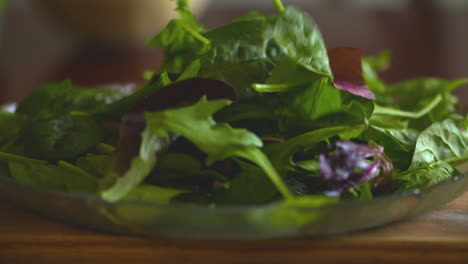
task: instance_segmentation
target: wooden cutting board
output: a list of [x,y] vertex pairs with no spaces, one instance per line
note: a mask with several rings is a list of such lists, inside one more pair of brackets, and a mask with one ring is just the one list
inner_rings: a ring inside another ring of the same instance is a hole
[[4,201],[0,202],[0,264],[21,263],[143,263],[245,263],[380,263],[468,263],[468,192],[463,196],[439,209],[419,217],[378,228],[339,236],[316,239],[301,238],[297,239],[258,241],[196,241],[164,240],[118,236],[98,233],[50,220],[24,210]]

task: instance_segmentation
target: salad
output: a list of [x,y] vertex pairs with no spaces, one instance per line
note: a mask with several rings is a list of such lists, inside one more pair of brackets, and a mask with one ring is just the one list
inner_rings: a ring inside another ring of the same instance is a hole
[[181,17],[171,21],[163,31],[150,40],[147,44],[164,49],[164,61],[158,70],[144,73],[147,82],[130,93],[116,89],[100,89],[77,86],[69,80],[43,85],[16,106],[0,111],[0,162],[17,182],[56,191],[94,195],[110,202],[127,200],[216,206],[266,204],[276,202],[294,203],[312,207],[354,199],[369,200],[379,196],[416,189],[421,191],[461,173],[454,166],[468,159],[468,118],[456,112],[457,99],[451,92],[468,83],[467,79],[448,80],[437,78],[420,78],[389,84],[380,79],[378,74],[389,67],[390,53],[385,51],[372,57],[363,57],[359,49],[346,47],[327,49],[317,25],[309,15],[295,7],[284,6],[280,0],[273,0],[277,14],[267,16],[254,11],[226,25],[210,30],[204,28],[190,11],[187,0],[179,0],[177,10]]

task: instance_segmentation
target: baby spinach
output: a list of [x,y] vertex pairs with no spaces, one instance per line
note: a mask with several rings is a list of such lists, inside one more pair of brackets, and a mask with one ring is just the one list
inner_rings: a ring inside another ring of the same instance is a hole
[[454,164],[460,163],[468,159],[468,131],[464,128],[459,128],[455,122],[450,119],[443,120],[445,121],[435,123],[420,133],[417,139],[412,161],[411,168],[417,168],[426,164],[430,164],[435,162],[442,161]]
[[51,164],[41,160],[31,159],[6,153],[0,153],[0,161],[7,162],[11,176],[20,183],[59,191],[74,192],[81,192],[95,194],[98,189],[98,182],[96,177],[73,165],[65,162],[59,162],[57,165]]
[[456,175],[459,175],[459,172],[447,163],[442,161],[430,163],[398,173],[393,176],[394,183],[399,191],[414,190],[424,190],[440,182],[448,179]]
[[116,101],[126,94],[118,90],[106,89],[94,89],[81,87],[74,85],[70,80],[66,80],[59,83],[51,83],[39,88],[17,105],[16,113],[25,115],[34,119],[39,118],[48,118],[62,115],[74,112],[91,112],[100,108],[104,105]]
[[103,133],[97,122],[88,116],[74,115],[65,115],[52,118],[37,119],[30,122],[25,129],[24,134],[24,150],[26,155],[32,157],[49,161],[68,160],[74,159],[81,155],[92,151],[103,139]]

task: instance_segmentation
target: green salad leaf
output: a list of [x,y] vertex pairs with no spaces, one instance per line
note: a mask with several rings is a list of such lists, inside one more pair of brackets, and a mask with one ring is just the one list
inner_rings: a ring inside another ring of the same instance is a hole
[[[286,220],[299,225],[321,216],[318,211],[299,213],[301,208],[317,208],[349,199],[368,200],[394,192],[423,190],[462,173],[453,167],[468,160],[468,118],[456,112],[458,99],[452,92],[468,83],[464,78],[449,80],[433,77],[423,77],[389,84],[379,74],[390,67],[391,53],[385,50],[373,56],[362,56],[362,50],[350,47],[327,48],[317,25],[309,15],[300,9],[285,5],[279,0],[272,0],[278,13],[269,15],[252,12],[237,18],[229,23],[209,30],[199,23],[189,7],[189,0],[177,0],[178,18],[171,20],[164,30],[148,41],[148,45],[161,48],[165,57],[160,67],[145,73],[146,82],[130,93],[118,90],[81,87],[68,80],[43,85],[16,105],[16,110],[0,110],[0,162],[17,182],[59,192],[77,192],[95,195],[106,201],[141,201],[153,203],[183,203],[213,207],[220,206],[252,205],[273,203],[286,208],[272,216],[272,225]],[[129,213],[125,217],[142,218],[145,214],[134,216]]]
[[458,171],[448,164],[442,161],[439,161],[420,166],[397,174],[393,176],[399,191],[414,190],[423,190],[427,189],[435,184],[448,179],[456,175],[460,175]]
[[162,139],[168,139],[171,133],[176,133],[181,135],[188,139],[208,155],[206,159],[206,164],[211,164],[216,161],[226,159],[230,157],[241,157],[256,163],[269,176],[271,181],[275,184],[280,192],[287,198],[293,197],[267,158],[258,148],[262,146],[262,141],[254,134],[242,129],[234,129],[225,123],[217,123],[212,119],[211,115],[223,107],[229,104],[229,100],[223,100],[207,101],[204,96],[199,102],[191,106],[157,112],[148,112],[145,116],[147,121],[147,125],[143,134],[143,140],[141,145],[139,157],[133,159],[129,170],[126,174],[119,178],[113,187],[102,192],[102,198],[112,201],[120,199],[136,186],[141,183],[156,163],[156,157],[154,153],[155,146]]
[[468,133],[465,128],[459,128],[455,122],[450,119],[443,120],[445,121],[435,123],[419,134],[416,144],[411,165],[411,168],[415,168],[436,162],[442,161],[454,164],[460,163],[468,159]]
[[21,156],[0,152],[0,160],[7,163],[12,177],[18,181],[19,183],[36,186],[53,190],[71,192],[82,192],[94,194],[98,191],[98,182],[95,176],[71,164],[64,162],[60,162],[56,165],[40,160],[25,158]]

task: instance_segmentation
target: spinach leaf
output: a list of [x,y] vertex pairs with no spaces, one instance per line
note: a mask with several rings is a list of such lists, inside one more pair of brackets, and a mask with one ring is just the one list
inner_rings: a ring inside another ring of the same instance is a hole
[[259,167],[241,160],[236,161],[242,171],[231,181],[230,181],[228,189],[219,191],[215,197],[215,202],[218,204],[256,204],[265,203],[271,201],[278,192],[276,187]]
[[283,92],[289,91],[291,89],[296,87],[314,82],[317,78],[317,76],[313,74],[306,68],[302,65],[295,61],[289,57],[285,56],[279,60],[278,64],[272,71],[265,84],[255,83],[251,86],[255,91],[260,93]]
[[107,89],[93,89],[74,86],[70,80],[66,80],[60,83],[50,83],[36,90],[28,97],[18,104],[16,111],[16,113],[26,115],[34,119],[41,118],[49,118],[64,115],[73,112],[81,112],[90,113],[99,109],[104,105],[112,102],[126,95],[122,91]]
[[10,171],[11,177],[15,178],[19,183],[35,186],[37,186],[57,191],[96,193],[98,185],[97,178],[90,174],[71,164],[64,162],[59,162],[58,165],[49,164],[45,161],[26,158],[8,153],[0,153],[0,160],[8,163]]
[[459,128],[455,122],[450,119],[443,120],[445,121],[435,123],[422,132],[420,134],[417,140],[411,165],[411,169],[417,168],[427,164],[431,164],[435,162],[442,161],[453,164],[459,163],[468,159],[468,133],[465,128]]
[[21,137],[23,130],[26,125],[28,121],[26,117],[22,115],[14,114],[4,111],[0,111],[0,151],[4,151],[8,152],[18,141]]
[[93,150],[102,140],[102,130],[98,123],[90,117],[85,115],[66,115],[53,118],[43,118],[34,120],[28,124],[24,132],[24,146],[26,155],[31,157],[50,161],[67,160],[75,159],[80,155]]
[[407,118],[411,119],[410,126],[421,131],[428,127],[432,123],[441,121],[449,117],[450,114],[455,112],[457,98],[450,93],[455,89],[467,83],[468,79],[459,79],[451,81],[437,78],[420,78],[412,80],[404,81],[393,85],[388,88],[387,94],[391,96],[398,97],[398,101],[391,106],[384,106],[376,105],[375,115],[389,115]]
[[224,26],[217,28],[206,33],[205,37],[211,40],[211,48],[201,59],[201,72],[203,77],[225,80],[235,87],[239,95],[249,94],[253,94],[250,87],[252,83],[261,83],[265,81],[271,71],[277,63],[279,57],[283,55],[283,51],[278,46],[271,38],[269,31],[268,17],[261,16],[248,19],[238,20]]
[[327,78],[321,78],[309,86],[304,89],[297,89],[285,94],[278,95],[283,103],[292,114],[297,117],[301,117],[305,120],[314,120],[332,113],[339,112],[343,106],[340,91],[328,83]]
[[[288,84],[280,89],[282,91],[274,90],[280,86],[267,84],[254,86],[257,88],[261,87],[267,89],[274,88],[268,93],[262,89],[263,96],[248,98],[242,98],[231,106],[222,111],[217,117],[230,122],[243,120],[239,126],[248,127],[254,131],[261,134],[265,133],[275,134],[279,134],[287,136],[295,136],[315,128],[310,126],[317,123],[310,121],[319,119],[339,112],[346,111],[347,106],[343,104],[341,92],[330,84],[327,78],[321,77],[309,82],[309,83],[297,86],[289,86]],[[249,120],[252,122],[245,122]]]
[[429,77],[425,78],[418,78],[400,82],[392,85],[388,88],[388,93],[395,96],[402,96],[404,100],[399,104],[402,106],[406,106],[406,108],[411,108],[411,102],[419,101],[423,97],[432,97],[437,94],[443,93],[447,93],[451,92],[460,87],[468,83],[468,79],[463,79],[447,80],[438,78]]
[[313,73],[323,76],[329,77],[331,79],[332,75],[328,59],[327,51],[321,34],[317,26],[311,17],[306,13],[300,10],[288,6],[278,17],[273,26],[273,38],[277,44],[283,51],[290,58],[306,68]]
[[434,185],[440,182],[448,179],[454,176],[459,173],[450,165],[442,161],[437,161],[439,162],[427,163],[418,167],[413,167],[406,171],[393,175],[393,180],[399,191],[412,190],[414,189],[425,190]]
[[311,76],[326,76],[331,80],[332,76],[325,46],[319,30],[313,20],[307,15],[301,11],[288,7],[281,15],[269,17],[256,15],[236,20],[229,24],[205,33],[205,37],[211,41],[211,49],[201,57],[201,76],[225,80],[232,84],[238,91],[239,95],[252,95],[251,83],[265,83],[273,71],[280,72],[276,67],[284,68],[282,61],[292,62],[307,70]]
[[437,95],[429,101],[425,101],[426,104],[420,109],[410,111],[402,110],[398,109],[400,108],[395,108],[382,106],[375,104],[374,115],[378,116],[381,115],[400,117],[416,119],[420,118],[435,110],[438,105],[442,102],[443,98],[441,95]]

